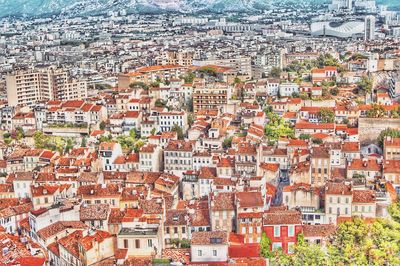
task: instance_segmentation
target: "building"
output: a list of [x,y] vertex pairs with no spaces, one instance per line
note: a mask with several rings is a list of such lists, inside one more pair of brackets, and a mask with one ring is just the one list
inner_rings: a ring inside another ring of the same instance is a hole
[[366,16],[364,21],[365,25],[364,24],[365,29],[364,38],[365,41],[370,41],[375,39],[375,27],[376,19],[374,16],[370,15],[368,16]]
[[396,138],[388,137],[384,140],[384,146],[383,155],[386,160],[400,160],[400,138]]
[[17,72],[11,75],[6,76],[7,94],[8,104],[11,106],[22,106],[27,105],[32,106],[41,101],[54,100],[64,100],[85,99],[87,96],[87,83],[84,81],[75,80],[71,78],[68,72],[60,69],[47,68],[49,69],[37,69]]
[[206,87],[198,87],[194,88],[193,95],[193,101],[194,111],[196,112],[200,110],[219,110],[223,105],[227,104],[227,100],[231,98],[230,95],[230,89],[228,86],[220,84],[222,85],[218,85]]
[[280,209],[277,207],[279,209],[271,209],[265,213],[263,221],[263,230],[271,241],[271,250],[273,251],[281,248],[284,253],[291,254],[294,252],[294,247],[297,242],[297,236],[302,230],[302,225],[301,216],[300,212],[293,210]]
[[191,240],[191,262],[226,262],[228,259],[228,237],[226,231],[211,231],[209,232],[193,232]]
[[343,182],[339,183],[328,182],[325,187],[325,212],[328,223],[332,223],[336,224],[338,217],[352,217],[352,211],[353,189],[352,185]]

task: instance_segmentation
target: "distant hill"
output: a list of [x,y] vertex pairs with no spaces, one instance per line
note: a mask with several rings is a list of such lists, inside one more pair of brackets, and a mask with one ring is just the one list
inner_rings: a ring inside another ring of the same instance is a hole
[[[0,0],[0,17],[12,15],[19,15],[38,16],[46,14],[53,14],[64,13],[68,15],[73,15],[96,14],[111,11],[117,11],[125,9],[130,12],[141,13],[161,13],[171,11],[186,13],[194,13],[203,11],[212,12],[240,11],[249,10],[258,10],[267,9],[275,2],[282,2],[282,0]],[[378,0],[378,3],[383,3],[400,10],[400,0]],[[328,0],[308,0],[316,2],[325,2]]]

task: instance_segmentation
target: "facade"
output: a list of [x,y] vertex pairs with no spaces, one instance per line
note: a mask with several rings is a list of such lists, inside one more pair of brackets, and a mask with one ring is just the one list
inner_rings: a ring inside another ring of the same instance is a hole
[[191,240],[191,261],[196,262],[226,262],[228,259],[228,246],[227,231],[211,231],[209,232],[193,232]]
[[41,101],[56,100],[66,100],[85,99],[87,96],[87,83],[84,81],[71,80],[67,71],[53,69],[49,69],[39,69],[28,71],[22,71],[6,77],[8,102],[10,106],[20,106],[29,105],[31,106]]

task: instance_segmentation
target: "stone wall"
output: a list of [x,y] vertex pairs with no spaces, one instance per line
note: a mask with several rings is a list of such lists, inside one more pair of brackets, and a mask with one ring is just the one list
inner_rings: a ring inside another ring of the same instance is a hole
[[359,118],[359,137],[361,144],[370,143],[376,142],[377,137],[379,136],[380,132],[387,128],[400,129],[400,119],[382,118]]

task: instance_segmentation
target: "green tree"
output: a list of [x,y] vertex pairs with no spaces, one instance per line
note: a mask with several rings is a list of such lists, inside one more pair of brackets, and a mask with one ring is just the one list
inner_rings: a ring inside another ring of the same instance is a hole
[[367,115],[368,118],[381,118],[385,116],[385,110],[383,106],[382,105],[374,104],[373,104],[371,109],[367,111],[366,115]]
[[227,149],[232,147],[232,141],[233,137],[231,136],[226,138],[225,138],[223,142],[223,145],[222,145],[224,149]]
[[323,140],[319,138],[312,138],[312,142],[315,144],[322,144],[323,142]]
[[272,67],[271,71],[270,72],[269,76],[275,78],[280,78],[280,76],[282,72],[282,70],[278,67]]
[[386,137],[399,138],[400,138],[400,130],[391,128],[384,129],[386,130],[381,131],[377,139],[380,146],[383,147],[384,141]]
[[149,88],[150,87],[143,82],[134,82],[129,85],[129,87],[133,89],[137,89],[142,88],[144,90],[148,90]]
[[190,126],[193,125],[194,121],[193,113],[188,113],[187,119],[188,121],[188,123]]
[[82,138],[81,147],[86,147],[87,145],[87,139],[84,137]]
[[363,76],[359,82],[357,84],[357,91],[359,95],[364,95],[372,93],[373,86],[373,82],[372,79],[367,76]]
[[307,140],[311,138],[311,135],[310,134],[306,134],[302,133],[301,135],[300,133],[299,139],[303,140]]
[[241,79],[239,77],[235,77],[234,82],[234,84],[238,84],[242,83]]
[[21,140],[21,139],[25,138],[25,133],[23,129],[21,128],[23,127],[17,127],[16,130],[16,138],[17,140]]
[[183,129],[178,125],[177,124],[173,124],[175,125],[173,126],[171,131],[177,132],[178,139],[182,140],[183,139],[184,139]]
[[322,123],[334,123],[335,119],[335,116],[334,111],[326,108],[321,108],[317,115]]
[[145,144],[146,143],[142,140],[140,139],[136,141],[134,145],[134,148],[135,152],[139,152],[142,146],[143,147]]
[[265,232],[262,232],[262,234],[260,242],[260,255],[261,257],[270,258],[272,254],[271,251],[271,241],[267,236]]
[[189,84],[193,83],[195,77],[196,77],[194,73],[191,71],[187,72],[182,78],[183,78],[185,83],[189,83]]
[[100,130],[104,130],[106,126],[106,123],[103,121],[101,121],[99,126]]
[[269,141],[275,141],[277,140],[281,137],[288,137],[293,138],[294,136],[294,131],[292,127],[287,123],[283,120],[284,119],[275,113],[269,113],[268,116],[269,121],[265,127],[265,134]]
[[336,87],[330,89],[330,94],[334,96],[337,96],[339,92],[338,88]]

